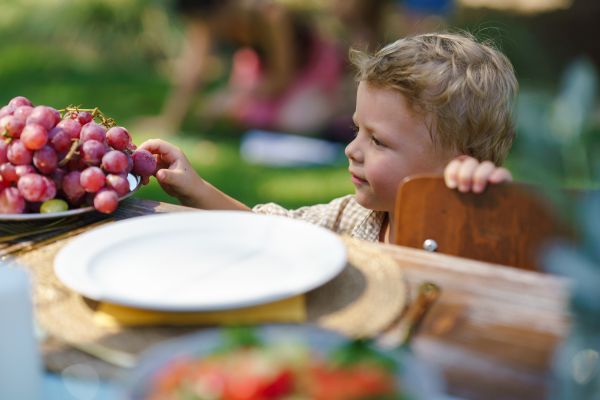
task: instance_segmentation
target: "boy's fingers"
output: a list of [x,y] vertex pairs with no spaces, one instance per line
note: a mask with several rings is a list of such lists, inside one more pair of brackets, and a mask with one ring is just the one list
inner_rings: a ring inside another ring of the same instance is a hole
[[[181,171],[176,170],[162,169],[158,171],[157,170],[156,176],[157,180],[161,183],[170,185],[176,183],[177,179],[178,179],[179,175],[181,175]],[[177,186],[176,184],[174,185]]]
[[156,173],[161,169],[168,168],[175,163],[170,163],[165,161],[160,154],[154,154],[154,155],[156,162],[156,166],[155,170],[153,174],[156,178]]
[[488,178],[493,171],[497,167],[490,161],[485,161],[477,166],[473,174],[472,191],[475,193],[480,193],[484,191],[486,186],[488,182]]
[[159,154],[164,162],[172,163],[179,159],[183,154],[180,149],[173,145],[160,139],[152,139],[142,143],[139,147],[140,149],[144,149],[148,151],[153,154]]
[[453,159],[446,167],[444,171],[444,177],[446,186],[451,189],[455,189],[458,184],[457,174],[461,164],[461,160],[457,159]]
[[458,178],[457,176],[458,184],[458,190],[464,193],[470,191],[471,189],[473,174],[476,168],[480,164],[475,158],[470,158],[463,161],[458,172]]
[[508,169],[501,167],[502,168],[497,168],[493,171],[492,172],[488,178],[489,183],[497,184],[503,182],[512,182],[513,178],[511,173]]
[[168,184],[171,179],[168,175],[169,170],[165,169],[161,169],[156,172],[156,177],[159,182]]

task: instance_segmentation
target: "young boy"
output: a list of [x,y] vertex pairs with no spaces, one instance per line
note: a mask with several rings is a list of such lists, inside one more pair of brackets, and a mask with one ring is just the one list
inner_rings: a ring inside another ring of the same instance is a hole
[[[478,43],[469,34],[433,33],[409,37],[391,44],[372,55],[355,50],[351,50],[350,59],[358,70],[358,89],[355,115],[356,137],[346,148],[349,164],[350,179],[355,184],[356,194],[336,199],[330,203],[288,210],[272,203],[253,207],[254,212],[286,216],[299,219],[328,228],[338,233],[365,240],[389,242],[393,226],[397,188],[404,178],[417,173],[444,173],[447,187],[464,192],[482,192],[487,184],[513,180],[510,171],[500,167],[510,149],[515,133],[511,118],[518,87],[512,66],[505,56],[490,46]],[[163,189],[170,195],[178,198],[181,204],[204,209],[251,210],[246,206],[221,192],[200,178],[180,149],[157,138],[146,142],[139,147],[154,154],[158,163],[155,175]]]

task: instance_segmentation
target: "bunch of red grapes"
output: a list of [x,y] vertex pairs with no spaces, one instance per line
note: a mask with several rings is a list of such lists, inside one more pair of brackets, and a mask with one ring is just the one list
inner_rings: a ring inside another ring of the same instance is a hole
[[[151,153],[135,146],[127,129],[117,126],[112,119],[107,119],[98,109],[86,110],[70,106],[60,112],[51,107],[41,106],[34,107],[28,99],[18,96],[0,109],[0,214],[19,214],[27,212],[53,213],[88,205],[103,213],[111,213],[117,208],[119,198],[128,193],[130,189],[127,177],[130,173],[143,177],[152,175],[156,167],[156,161]],[[95,122],[96,117],[101,123]]]

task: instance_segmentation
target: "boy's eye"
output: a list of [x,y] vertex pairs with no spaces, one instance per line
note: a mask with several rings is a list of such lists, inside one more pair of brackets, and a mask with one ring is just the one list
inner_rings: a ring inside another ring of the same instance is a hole
[[[386,145],[375,137],[376,136],[372,136],[371,139],[375,145],[375,146],[380,147],[385,147]],[[357,137],[359,132],[359,126],[355,124],[351,125],[350,124],[350,128],[354,131],[354,137]]]
[[375,137],[373,135],[372,140],[373,142],[376,146],[381,147],[382,147],[386,145]]

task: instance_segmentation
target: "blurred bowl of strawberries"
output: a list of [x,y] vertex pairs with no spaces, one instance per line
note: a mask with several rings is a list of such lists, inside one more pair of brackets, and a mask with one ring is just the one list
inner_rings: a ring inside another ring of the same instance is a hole
[[432,399],[432,388],[441,386],[436,373],[418,364],[405,349],[384,352],[374,347],[370,341],[351,340],[337,333],[308,325],[266,325],[255,327],[240,327],[204,330],[197,333],[161,343],[144,353],[129,380],[130,400],[261,400],[307,399],[318,400],[408,399]]

